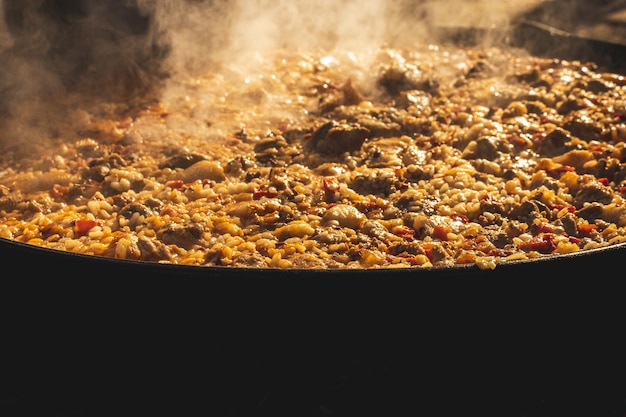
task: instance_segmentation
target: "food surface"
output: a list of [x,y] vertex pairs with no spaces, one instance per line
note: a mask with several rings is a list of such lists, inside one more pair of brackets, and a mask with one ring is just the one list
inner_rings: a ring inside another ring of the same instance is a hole
[[618,244],[626,240],[626,78],[586,63],[531,57],[519,51],[426,46],[408,50],[383,48],[365,54],[277,52],[248,63],[245,68],[234,64],[190,77],[171,77],[159,99],[101,103],[97,106],[80,106],[80,96],[58,98],[53,123],[43,123],[33,102],[22,126],[5,129],[2,150],[0,176],[0,237],[54,249],[106,257],[177,264],[255,268],[337,269],[450,267],[471,264],[486,270],[508,261],[560,255]]

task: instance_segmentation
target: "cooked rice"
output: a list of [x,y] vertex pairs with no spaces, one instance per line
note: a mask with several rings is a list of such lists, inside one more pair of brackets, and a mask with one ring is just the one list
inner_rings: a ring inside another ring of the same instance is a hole
[[9,130],[16,140],[3,143],[3,169],[0,173],[0,237],[60,250],[115,258],[190,265],[271,268],[418,268],[472,264],[490,270],[503,262],[564,254],[623,243],[626,239],[626,143],[625,77],[597,69],[593,64],[540,58],[501,50],[430,47],[411,50],[382,49],[364,56],[281,52],[258,63],[254,70],[228,68],[187,79],[171,79],[168,91],[157,103],[104,103],[96,108],[80,108],[67,96],[67,114],[52,128],[37,129],[25,151],[20,149],[20,130]]

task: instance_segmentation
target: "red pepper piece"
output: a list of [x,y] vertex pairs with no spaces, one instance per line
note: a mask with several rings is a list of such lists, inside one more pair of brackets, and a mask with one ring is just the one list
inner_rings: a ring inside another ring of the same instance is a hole
[[538,223],[536,225],[538,233],[552,233],[555,231],[556,227],[553,225],[549,223]]
[[465,224],[469,222],[469,218],[465,215],[457,213],[452,213],[450,216],[452,220],[459,221]]
[[75,232],[80,235],[84,235],[86,234],[93,228],[98,225],[97,221],[88,219],[80,219],[75,221],[74,228]]
[[56,184],[50,189],[50,194],[53,198],[57,199],[61,199],[65,197],[69,192],[69,187],[67,186],[63,186]]
[[434,228],[433,233],[435,237],[443,241],[447,241],[448,239],[448,233],[450,230],[450,228],[442,225],[436,225]]
[[336,183],[333,179],[325,178],[323,180],[323,187],[325,194],[325,198],[327,202],[328,202],[332,201],[339,190],[339,184]]
[[547,174],[554,178],[556,178],[561,177],[563,173],[575,171],[575,167],[567,165],[562,165],[562,166],[552,169],[550,169],[546,170]]
[[424,253],[431,262],[434,260],[433,247],[433,246],[429,244],[424,246]]
[[173,180],[175,181],[170,181],[166,183],[166,186],[168,186],[174,189],[178,189],[183,187],[184,186],[184,182],[181,180]]
[[264,197],[272,198],[277,196],[278,192],[267,190],[267,189],[263,187],[264,188],[259,188],[254,190],[252,194],[253,194],[253,198],[254,200],[258,200]]
[[508,256],[509,254],[509,253],[503,250],[498,248],[491,249],[488,253],[489,256],[504,257]]
[[552,209],[556,209],[559,211],[565,208],[567,208],[567,211],[570,213],[574,213],[572,212],[576,211],[576,207],[572,205],[556,204],[551,206]]
[[[418,265],[418,263],[416,259],[415,260],[415,255],[407,253],[408,252],[403,252],[395,256],[398,258],[400,258],[411,265],[414,266]],[[392,260],[394,258],[391,258],[388,254],[388,260]]]
[[579,235],[584,236],[589,236],[593,231],[597,230],[597,225],[593,224],[583,224],[578,226],[578,231]]
[[409,239],[413,237],[415,232],[412,228],[405,226],[400,226],[393,229],[393,234],[400,237],[407,239]]
[[554,243],[554,239],[555,235],[551,233],[539,233],[538,235],[533,237],[529,240],[522,243],[518,246],[523,250],[528,251],[536,251],[542,254],[549,254],[553,252],[556,248],[556,244]]

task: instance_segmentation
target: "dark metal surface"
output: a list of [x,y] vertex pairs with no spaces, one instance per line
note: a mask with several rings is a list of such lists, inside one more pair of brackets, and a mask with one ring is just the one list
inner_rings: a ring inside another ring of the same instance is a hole
[[599,66],[602,70],[620,73],[626,72],[626,44],[588,37],[574,34],[540,22],[528,20],[520,20],[509,29],[505,30],[491,28],[457,27],[441,27],[435,28],[435,35],[444,42],[471,46],[480,45],[490,45],[516,47],[524,50],[536,56],[593,63]]

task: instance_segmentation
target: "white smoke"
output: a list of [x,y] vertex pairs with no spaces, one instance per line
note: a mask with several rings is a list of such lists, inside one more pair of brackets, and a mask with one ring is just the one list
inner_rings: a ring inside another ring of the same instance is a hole
[[[239,65],[254,61],[251,57],[282,49],[319,50],[372,50],[384,44],[406,46],[433,42],[433,28],[447,26],[507,26],[509,19],[508,11],[515,9],[511,0],[334,0],[155,0],[79,0],[66,4],[61,0],[3,0],[0,18],[4,15],[7,5],[22,11],[26,17],[18,31],[8,31],[3,18],[0,27],[0,52],[3,66],[0,70],[0,110],[47,96],[54,100],[67,88],[75,88],[85,76],[91,82],[121,73],[130,74],[133,83],[148,85],[159,77],[151,77],[151,68],[157,64],[173,77],[186,72],[208,71],[222,63]],[[93,83],[87,83],[86,92],[96,100],[108,91],[102,88],[92,88]],[[67,13],[68,4],[79,4],[81,11],[59,16],[59,7]],[[132,22],[138,22],[140,27],[147,22],[146,33],[137,34]],[[139,16],[128,20],[125,10],[139,12]],[[83,68],[77,63],[84,59],[87,63]]]

